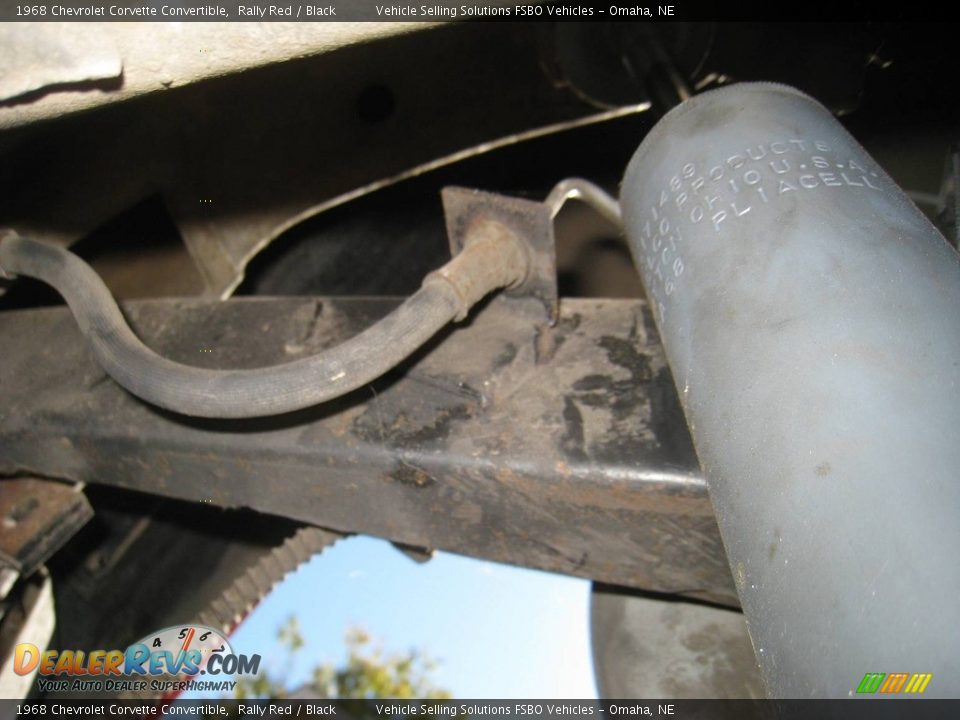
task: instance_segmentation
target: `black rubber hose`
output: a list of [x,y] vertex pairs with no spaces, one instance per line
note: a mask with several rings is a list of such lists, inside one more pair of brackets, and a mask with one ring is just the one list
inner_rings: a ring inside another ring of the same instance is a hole
[[[145,346],[128,326],[110,292],[93,269],[70,251],[12,235],[0,240],[0,270],[38,279],[54,287],[65,299],[103,369],[124,388],[152,404],[186,415],[216,418],[256,417],[290,412],[331,400],[374,380],[404,360],[451,320],[463,317],[474,302],[494,289],[519,282],[524,274],[525,254],[516,255],[515,248],[490,244],[508,237],[502,232],[496,239],[484,238],[476,245],[480,252],[467,259],[469,248],[439,271],[427,277],[422,288],[391,313],[355,337],[317,355],[270,367],[236,370],[214,370],[180,364],[164,358]],[[505,250],[513,269],[496,277],[487,267],[478,273],[470,271],[491,253],[502,258]],[[458,283],[463,278],[471,298]],[[489,287],[477,289],[478,280]]]

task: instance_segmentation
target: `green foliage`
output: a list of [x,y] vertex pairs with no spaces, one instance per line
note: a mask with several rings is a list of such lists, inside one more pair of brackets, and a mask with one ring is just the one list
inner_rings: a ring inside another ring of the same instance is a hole
[[287,687],[284,681],[296,656],[305,646],[296,617],[291,616],[278,632],[278,639],[286,653],[282,671],[275,671],[265,668],[255,678],[239,678],[234,695],[239,699],[285,698],[292,696],[307,696],[328,699],[407,699],[418,698],[440,700],[451,698],[448,692],[433,685],[429,677],[436,665],[424,654],[415,650],[402,654],[386,655],[381,647],[374,645],[369,635],[361,628],[351,628],[346,632],[345,641],[348,652],[347,662],[340,669],[328,663],[319,665],[313,669],[310,683],[306,686],[293,689]]

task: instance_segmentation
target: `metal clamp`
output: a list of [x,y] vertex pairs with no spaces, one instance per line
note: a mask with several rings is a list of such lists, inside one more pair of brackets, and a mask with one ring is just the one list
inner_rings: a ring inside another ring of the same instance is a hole
[[507,227],[527,246],[530,262],[526,280],[503,293],[509,298],[535,298],[542,305],[551,326],[557,322],[559,310],[554,229],[551,209],[543,203],[465,188],[449,187],[443,189],[441,195],[452,256],[459,254],[467,241],[470,229],[479,221],[494,221]]

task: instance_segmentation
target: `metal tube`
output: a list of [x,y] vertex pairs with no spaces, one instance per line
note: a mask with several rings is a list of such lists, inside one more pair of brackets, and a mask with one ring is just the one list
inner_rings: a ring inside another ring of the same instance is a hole
[[543,203],[550,208],[551,216],[555,219],[568,200],[577,199],[588,205],[609,222],[618,228],[622,228],[622,219],[619,202],[596,184],[581,178],[572,177],[562,180],[555,185]]
[[960,695],[960,300],[960,257],[879,166],[821,105],[790,87],[746,83],[697,96],[669,113],[644,140],[627,170],[621,200],[628,237],[652,304],[709,488],[757,656],[771,695],[786,697],[855,695],[865,673],[933,673],[924,696]]

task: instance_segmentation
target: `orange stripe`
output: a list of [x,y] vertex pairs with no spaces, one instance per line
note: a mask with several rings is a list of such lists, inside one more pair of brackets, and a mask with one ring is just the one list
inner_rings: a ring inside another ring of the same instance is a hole
[[908,673],[899,673],[896,674],[899,679],[895,686],[892,690],[893,693],[899,693],[901,690],[908,677]]
[[195,634],[195,629],[191,627],[182,645],[181,649],[184,653],[187,651],[192,640]]

